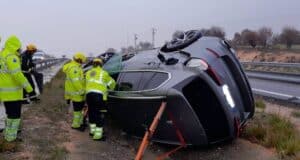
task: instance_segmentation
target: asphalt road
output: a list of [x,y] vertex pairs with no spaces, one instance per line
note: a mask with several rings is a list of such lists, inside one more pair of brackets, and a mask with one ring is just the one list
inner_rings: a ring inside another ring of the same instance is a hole
[[293,83],[286,81],[281,80],[279,79],[285,75],[277,75],[278,78],[276,80],[276,76],[274,79],[269,77],[267,77],[267,79],[262,78],[261,75],[257,76],[252,73],[250,74],[252,75],[248,74],[248,77],[253,91],[256,95],[257,94],[274,98],[288,101],[293,102],[300,103],[300,83]]

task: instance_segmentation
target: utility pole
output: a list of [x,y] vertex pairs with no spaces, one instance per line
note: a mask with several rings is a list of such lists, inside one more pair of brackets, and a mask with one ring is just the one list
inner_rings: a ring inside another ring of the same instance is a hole
[[157,29],[156,28],[152,28],[152,47],[155,48],[155,35],[157,31]]
[[134,34],[134,44],[135,52],[137,52],[137,45],[138,35],[136,34]]

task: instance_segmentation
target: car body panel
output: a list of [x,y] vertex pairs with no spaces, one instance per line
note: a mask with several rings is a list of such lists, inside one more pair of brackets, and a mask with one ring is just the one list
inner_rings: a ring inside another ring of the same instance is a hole
[[[156,131],[152,140],[158,142],[172,144],[181,144],[175,129],[180,131],[183,137],[188,145],[205,145],[212,144],[237,137],[240,129],[247,120],[253,116],[254,112],[254,102],[252,92],[246,76],[233,51],[227,43],[219,38],[211,37],[201,37],[190,44],[179,50],[167,52],[163,51],[164,47],[146,51],[141,51],[121,62],[121,72],[111,72],[117,81],[119,87],[114,91],[110,91],[108,104],[114,119],[118,121],[126,132],[131,135],[138,137],[142,137],[147,127],[149,127],[162,101],[166,101],[167,105],[166,109]],[[204,70],[196,67],[191,67],[187,66],[188,62],[195,58],[203,61],[208,64],[208,68]],[[158,56],[162,56],[167,61],[163,61]],[[172,63],[166,64],[170,58]],[[167,78],[164,74],[168,74]]]

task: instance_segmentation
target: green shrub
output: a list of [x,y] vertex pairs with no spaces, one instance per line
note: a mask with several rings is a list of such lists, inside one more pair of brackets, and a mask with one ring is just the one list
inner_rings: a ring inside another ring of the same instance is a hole
[[300,135],[298,131],[294,127],[292,123],[287,119],[283,118],[278,115],[273,114],[257,113],[253,120],[251,120],[249,124],[246,128],[243,136],[251,141],[258,143],[270,148],[275,148],[278,154],[282,156],[293,156],[300,152]]
[[300,112],[298,111],[293,111],[292,114],[293,117],[300,118]]
[[258,99],[255,101],[255,105],[257,108],[264,109],[266,108],[266,105],[262,99]]

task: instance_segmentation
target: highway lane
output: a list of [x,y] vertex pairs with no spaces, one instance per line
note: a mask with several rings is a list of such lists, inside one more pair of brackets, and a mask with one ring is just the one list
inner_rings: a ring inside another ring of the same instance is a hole
[[254,93],[261,95],[270,97],[283,100],[288,100],[288,101],[300,103],[300,84],[294,83],[290,83],[282,81],[278,81],[274,80],[249,77],[249,81]]
[[246,71],[246,73],[249,79],[253,92],[256,94],[282,100],[298,103],[300,104],[300,74],[289,74],[272,72],[258,71]]

